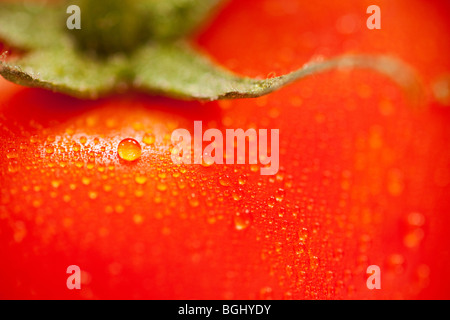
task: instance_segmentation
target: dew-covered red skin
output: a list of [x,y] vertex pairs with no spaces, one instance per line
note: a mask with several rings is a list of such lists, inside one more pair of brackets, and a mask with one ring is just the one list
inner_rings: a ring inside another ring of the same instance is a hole
[[[119,95],[97,101],[82,101],[38,89],[26,89],[0,79],[0,166],[1,178],[0,211],[0,298],[115,299],[311,299],[450,298],[448,235],[450,200],[450,108],[434,99],[430,89],[433,83],[450,72],[448,2],[381,1],[382,30],[368,30],[365,26],[369,1],[235,1],[231,1],[194,40],[218,62],[240,74],[262,77],[284,74],[319,56],[329,57],[350,52],[395,54],[416,69],[424,84],[424,102],[417,107],[394,82],[371,71],[334,71],[310,77],[270,95],[258,99],[215,102],[186,102],[137,94]],[[280,129],[280,164],[282,168],[276,176],[260,176],[259,167],[246,165],[176,166],[170,160],[170,133],[177,128],[193,129],[193,120],[202,120],[204,128]],[[117,145],[127,137],[141,142],[142,157],[129,164],[117,158]],[[365,269],[372,264],[381,266],[381,290],[367,290]],[[67,290],[67,266],[78,265],[82,271],[82,290]]]

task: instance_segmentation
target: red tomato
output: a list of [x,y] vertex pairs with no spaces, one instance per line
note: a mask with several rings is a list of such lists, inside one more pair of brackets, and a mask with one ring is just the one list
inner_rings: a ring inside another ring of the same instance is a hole
[[[231,1],[195,40],[220,63],[238,73],[256,77],[285,74],[314,58],[331,57],[349,52],[391,54],[399,57],[416,69],[424,84],[424,101],[418,108],[392,80],[368,70],[334,71],[310,77],[263,98],[203,103],[186,102],[131,93],[95,101],[84,101],[37,89],[23,88],[0,80],[1,127],[0,262],[0,297],[4,299],[73,299],[334,299],[449,298],[449,257],[447,240],[450,181],[450,115],[445,94],[450,68],[448,2],[380,1],[382,30],[366,29],[368,1],[300,1],[288,0],[240,1]],[[178,127],[192,130],[194,120],[203,120],[204,128],[263,128],[280,130],[280,171],[274,176],[261,176],[257,165],[174,165],[170,158],[170,133]],[[126,164],[117,157],[117,144],[126,137],[137,140],[143,149],[139,160]],[[77,264],[82,270],[81,290],[68,290],[66,267]],[[381,290],[369,290],[366,285],[368,265],[381,266]],[[437,100],[431,88],[443,87]]]

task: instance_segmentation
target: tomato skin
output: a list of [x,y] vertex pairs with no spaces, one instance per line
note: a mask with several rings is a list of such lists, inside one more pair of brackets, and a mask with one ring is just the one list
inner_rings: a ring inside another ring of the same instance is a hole
[[[450,71],[446,2],[378,1],[382,12],[382,30],[371,31],[365,28],[367,1],[348,1],[344,3],[289,1],[231,1],[195,41],[223,65],[241,74],[263,77],[292,71],[316,55],[330,57],[349,52],[388,53],[401,57],[416,69],[424,84],[425,103],[416,107],[393,81],[367,70],[335,71],[307,78],[268,96],[257,99],[201,103],[179,101],[130,93],[95,101],[82,101],[42,90],[22,88],[0,80],[1,142],[0,250],[4,263],[0,263],[0,297],[4,299],[313,299],[449,299],[449,257],[446,241],[450,189],[449,108],[433,99],[430,89],[435,81]],[[174,167],[170,160],[170,132],[177,128],[192,129],[194,120],[202,120],[207,128],[280,128],[280,174],[265,177],[248,165]],[[141,159],[135,163],[122,163],[117,156],[117,145],[123,138],[135,138],[144,147]],[[382,290],[367,290],[365,269],[372,264],[381,266]],[[74,264],[82,268],[82,290],[67,290],[67,267]],[[144,134],[154,134],[155,144],[146,145],[143,141]],[[235,226],[243,215],[250,222],[241,230]],[[227,187],[218,182],[223,176],[231,182]],[[49,145],[55,147],[52,154],[45,150]]]

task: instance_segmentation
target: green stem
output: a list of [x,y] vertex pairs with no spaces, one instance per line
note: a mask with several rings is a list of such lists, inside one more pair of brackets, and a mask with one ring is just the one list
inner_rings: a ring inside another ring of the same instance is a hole
[[149,29],[145,12],[139,9],[138,0],[110,0],[106,1],[94,0],[67,1],[77,5],[81,8],[81,16],[82,26],[81,30],[67,30],[75,36],[80,49],[99,56],[106,56],[117,53],[129,53],[142,43],[149,40],[151,33]]

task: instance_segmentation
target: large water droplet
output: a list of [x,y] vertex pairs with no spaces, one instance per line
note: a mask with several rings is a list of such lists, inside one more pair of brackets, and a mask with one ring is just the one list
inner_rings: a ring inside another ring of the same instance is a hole
[[126,161],[134,161],[140,158],[141,154],[141,147],[139,143],[135,140],[130,138],[128,138],[121,141],[118,146],[118,154],[120,158]]

